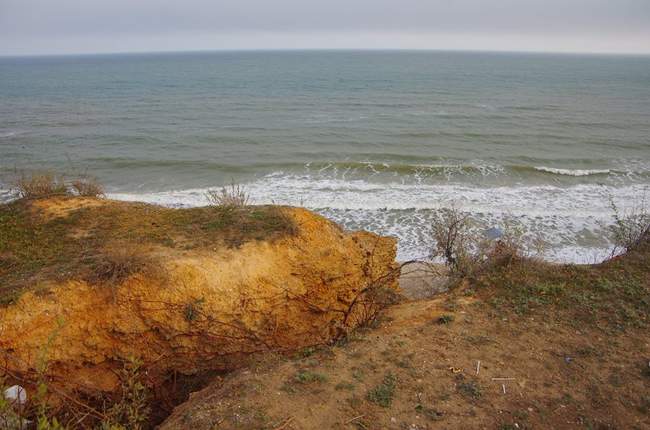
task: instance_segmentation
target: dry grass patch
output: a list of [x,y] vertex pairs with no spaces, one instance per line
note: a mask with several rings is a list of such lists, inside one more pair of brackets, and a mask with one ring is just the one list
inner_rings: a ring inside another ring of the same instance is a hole
[[77,195],[87,197],[93,197],[97,198],[102,197],[105,195],[104,187],[95,178],[89,177],[84,177],[75,180],[71,182],[71,188],[75,191]]
[[20,198],[33,198],[58,195],[66,195],[68,190],[63,177],[50,172],[42,172],[38,173],[33,173],[29,175],[24,174],[16,181],[15,185]]
[[152,249],[143,245],[127,243],[112,243],[103,249],[100,254],[94,257],[91,266],[91,273],[88,280],[94,283],[102,283],[112,285],[118,285],[122,283],[130,277],[138,273],[156,274],[158,276],[161,272],[160,264],[156,260],[152,253]]
[[206,193],[206,197],[210,205],[228,207],[243,207],[250,204],[250,197],[244,188],[238,184],[232,183],[217,190],[211,190]]

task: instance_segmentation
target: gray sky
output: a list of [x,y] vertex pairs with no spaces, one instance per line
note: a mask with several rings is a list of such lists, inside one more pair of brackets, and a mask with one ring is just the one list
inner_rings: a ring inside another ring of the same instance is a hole
[[0,55],[92,53],[97,52],[164,51],[218,49],[366,48],[452,49],[585,52],[650,53],[650,0],[0,0]]

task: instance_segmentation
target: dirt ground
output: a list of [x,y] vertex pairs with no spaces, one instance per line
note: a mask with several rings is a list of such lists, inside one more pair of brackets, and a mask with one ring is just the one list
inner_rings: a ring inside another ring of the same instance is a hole
[[[269,357],[245,370],[226,376],[193,395],[162,425],[161,429],[409,429],[650,429],[650,336],[644,327],[636,327],[620,330],[579,323],[552,307],[523,315],[494,307],[464,287],[427,299],[410,300],[389,308],[377,326],[356,332],[351,338],[332,346],[308,348],[291,358]],[[417,274],[401,286],[416,289],[407,293],[412,297],[420,297],[429,286],[417,285]]]

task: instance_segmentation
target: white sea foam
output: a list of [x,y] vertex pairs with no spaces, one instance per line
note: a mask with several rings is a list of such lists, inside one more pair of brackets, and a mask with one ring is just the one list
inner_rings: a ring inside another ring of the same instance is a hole
[[[482,187],[452,184],[435,185],[394,183],[388,184],[305,175],[287,174],[276,172],[245,185],[254,203],[265,204],[269,203],[303,206],[313,209],[351,229],[365,229],[379,233],[399,237],[398,259],[402,260],[425,257],[431,245],[431,221],[436,210],[453,205],[469,213],[485,225],[492,226],[502,225],[505,219],[515,219],[529,231],[541,235],[550,247],[545,257],[557,261],[590,263],[608,256],[610,246],[602,226],[612,222],[610,195],[621,211],[631,210],[648,186],[640,184],[617,187],[586,184],[563,187],[549,185],[535,186]],[[205,189],[192,189],[147,194],[111,194],[112,199],[139,200],[171,206],[199,206],[207,204]]]
[[612,173],[610,169],[566,169],[556,168],[541,166],[537,166],[533,168],[538,171],[549,173],[578,177],[582,176],[599,175],[608,174]]

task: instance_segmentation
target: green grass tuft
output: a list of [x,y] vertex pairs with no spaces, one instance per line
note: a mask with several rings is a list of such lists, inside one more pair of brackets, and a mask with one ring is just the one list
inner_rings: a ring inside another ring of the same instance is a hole
[[380,406],[386,408],[391,406],[394,395],[397,381],[394,375],[388,372],[385,376],[382,382],[367,393],[367,399],[372,402]]

